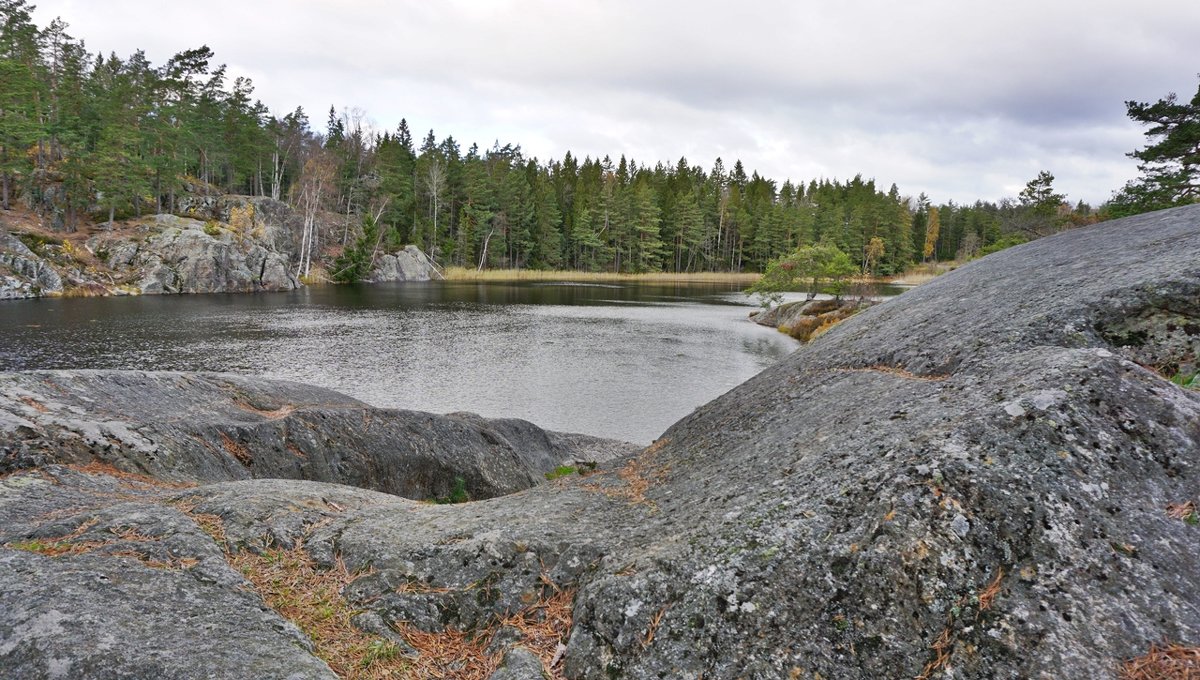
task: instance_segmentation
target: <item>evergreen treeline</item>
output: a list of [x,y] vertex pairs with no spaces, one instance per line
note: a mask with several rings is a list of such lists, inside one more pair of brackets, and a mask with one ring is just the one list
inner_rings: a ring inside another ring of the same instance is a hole
[[[253,85],[243,77],[230,81],[207,47],[182,52],[155,68],[140,51],[126,58],[90,54],[60,20],[38,30],[25,0],[0,0],[0,202],[6,210],[18,198],[58,229],[73,231],[86,213],[107,220],[153,212],[173,212],[181,194],[207,190],[265,196],[288,201],[305,216],[301,266],[325,245],[348,245],[354,234],[322,232],[320,212],[362,215],[388,246],[416,243],[442,263],[470,267],[561,268],[631,272],[761,271],[768,262],[805,244],[832,243],[878,275],[898,272],[915,262],[972,255],[1096,217],[1087,206],[1067,207],[1042,173],[1016,202],[934,206],[923,195],[915,200],[863,178],[780,183],[719,159],[708,170],[682,159],[673,165],[645,165],[626,159],[564,157],[546,162],[525,156],[518,145],[461,148],[452,136],[438,139],[431,130],[417,145],[405,121],[393,132],[371,132],[360,112],[329,112],[324,132],[316,132],[301,108],[279,118],[253,97]],[[883,242],[883,253],[866,256],[873,238]]]

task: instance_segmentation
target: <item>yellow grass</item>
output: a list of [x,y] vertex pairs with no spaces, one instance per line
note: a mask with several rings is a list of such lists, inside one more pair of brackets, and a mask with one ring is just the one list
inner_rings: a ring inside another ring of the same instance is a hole
[[[325,661],[338,676],[350,680],[425,680],[429,679],[484,680],[493,674],[502,661],[502,652],[489,653],[487,649],[499,624],[516,628],[521,634],[520,644],[541,658],[547,678],[563,680],[560,663],[561,647],[570,634],[575,590],[561,588],[543,574],[544,592],[524,608],[478,630],[466,631],[450,628],[437,632],[425,632],[399,620],[391,627],[412,649],[407,649],[381,637],[363,631],[353,624],[353,618],[360,610],[344,598],[343,591],[359,574],[351,571],[339,557],[329,569],[316,564],[298,540],[292,548],[275,547],[260,552],[232,550],[226,540],[223,521],[219,516],[196,513],[191,502],[182,499],[174,504],[187,515],[225,551],[228,562],[246,578],[269,606],[298,626],[312,641],[316,655]],[[396,592],[451,592],[443,589],[411,590],[403,584]],[[91,526],[86,525],[76,532],[80,534]]]
[[445,271],[445,279],[449,281],[477,281],[486,282],[521,281],[620,282],[664,283],[671,282],[698,283],[723,283],[741,285],[749,285],[761,276],[756,273],[702,272],[696,273],[658,273],[628,274],[609,272],[592,272],[574,271],[517,269],[487,269],[480,271],[473,268],[457,267],[448,267]]
[[952,261],[923,263],[912,266],[900,274],[890,277],[883,277],[882,282],[900,285],[910,285],[914,286],[926,283],[941,275],[962,265],[965,261],[952,260]]

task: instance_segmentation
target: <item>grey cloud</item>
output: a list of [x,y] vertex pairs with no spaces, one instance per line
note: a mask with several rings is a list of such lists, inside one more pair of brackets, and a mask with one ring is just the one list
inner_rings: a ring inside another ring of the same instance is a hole
[[92,49],[127,51],[142,46],[156,63],[179,51],[207,42],[234,72],[252,74],[260,97],[277,112],[303,105],[318,128],[329,105],[364,107],[382,128],[392,129],[403,115],[419,135],[430,126],[464,144],[514,141],[545,160],[571,150],[581,155],[626,154],[647,162],[674,162],[681,155],[707,168],[717,154],[777,178],[807,179],[816,173],[845,177],[860,172],[913,194],[924,190],[936,199],[998,198],[1045,168],[1071,196],[1099,202],[1137,171],[1123,154],[1141,144],[1140,132],[1123,120],[1125,99],[1153,100],[1171,90],[1191,92],[1200,66],[1200,3],[1182,0],[1148,0],[1143,2],[1014,0],[986,5],[947,0],[810,2],[775,0],[754,2],[597,0],[302,1],[210,2],[203,8],[142,0],[41,0],[37,17],[43,23],[60,13]]

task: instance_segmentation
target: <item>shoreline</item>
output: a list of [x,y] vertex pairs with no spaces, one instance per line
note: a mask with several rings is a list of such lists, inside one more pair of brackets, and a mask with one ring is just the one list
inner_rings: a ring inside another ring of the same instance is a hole
[[751,284],[762,275],[758,273],[708,272],[679,273],[659,272],[635,273],[591,272],[568,270],[499,269],[478,270],[454,266],[445,268],[443,280],[451,282],[552,282],[556,281],[581,282],[662,282]]

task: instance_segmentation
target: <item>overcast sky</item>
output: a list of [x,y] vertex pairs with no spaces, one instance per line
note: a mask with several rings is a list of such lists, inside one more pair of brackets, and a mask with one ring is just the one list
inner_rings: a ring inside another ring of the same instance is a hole
[[439,139],[451,133],[462,146],[512,142],[543,161],[571,151],[578,156],[626,155],[643,163],[688,161],[709,168],[719,155],[730,168],[735,159],[773,179],[848,178],[860,173],[912,196],[924,191],[936,202],[1012,197],[1041,170],[1049,170],[1069,198],[1099,204],[1137,172],[1126,153],[1143,145],[1142,129],[1125,119],[1124,100],[1153,101],[1173,90],[1186,99],[1196,92],[1200,67],[1200,0],[1009,0],[1003,3],[966,0],[685,1],[619,0],[224,0],[178,3],[167,0],[33,0],[39,26],[59,15],[90,50],[126,54],[140,47],[157,66],[178,52],[207,43],[233,76],[249,76],[261,101],[281,116],[301,104],[321,132],[330,106],[362,108],[378,129],[393,129],[404,116],[418,140],[432,127]]

